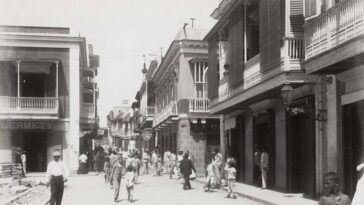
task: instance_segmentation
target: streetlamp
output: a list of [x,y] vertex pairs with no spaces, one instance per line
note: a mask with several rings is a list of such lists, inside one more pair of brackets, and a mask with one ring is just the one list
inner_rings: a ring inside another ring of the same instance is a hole
[[322,122],[327,121],[327,110],[323,109],[320,109],[316,110],[313,108],[309,106],[309,103],[307,99],[303,107],[296,107],[292,106],[293,93],[294,89],[290,84],[285,84],[281,90],[281,95],[283,100],[283,104],[285,105],[287,111],[294,114],[299,114],[299,113],[303,114],[309,118],[318,121]]

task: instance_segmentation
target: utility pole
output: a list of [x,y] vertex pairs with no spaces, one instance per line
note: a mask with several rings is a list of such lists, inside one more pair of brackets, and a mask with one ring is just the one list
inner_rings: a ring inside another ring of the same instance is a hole
[[191,22],[191,27],[194,28],[194,24],[195,18],[190,18]]

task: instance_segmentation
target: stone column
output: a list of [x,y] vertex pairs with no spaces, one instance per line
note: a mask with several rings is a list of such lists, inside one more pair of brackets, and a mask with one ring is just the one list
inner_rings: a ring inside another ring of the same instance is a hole
[[247,110],[245,113],[245,170],[245,179],[248,184],[253,184],[254,166],[254,153],[253,149],[254,145],[253,138],[253,116],[251,110]]
[[276,146],[275,151],[276,149],[275,178],[275,186],[277,189],[285,191],[287,188],[287,143],[286,120],[286,114],[285,107],[282,101],[277,99],[277,103],[275,107],[275,126]]

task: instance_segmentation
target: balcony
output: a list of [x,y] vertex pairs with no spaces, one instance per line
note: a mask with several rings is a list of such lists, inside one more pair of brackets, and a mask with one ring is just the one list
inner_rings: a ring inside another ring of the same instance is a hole
[[196,98],[194,99],[189,99],[189,112],[196,113],[209,113],[209,99],[205,98]]
[[[363,51],[362,46],[357,44],[358,43],[350,41],[364,34],[364,0],[346,0],[337,4],[321,15],[307,22],[305,26],[304,36],[305,40],[305,60],[307,61],[320,54],[326,53],[332,49],[340,47],[340,49],[336,49],[340,53],[333,54],[327,58],[327,62],[318,62],[316,63],[329,65],[334,63],[351,57]],[[317,70],[317,68],[312,68],[308,65],[309,72]],[[349,43],[353,45],[344,46]]]
[[92,122],[95,122],[95,104],[91,103],[83,103],[81,104],[81,108],[80,117],[88,120],[86,121],[90,123]]
[[283,45],[281,49],[281,67],[282,71],[302,71],[304,59],[304,42],[302,38],[298,38],[286,37],[284,38],[283,39]]
[[13,116],[20,115],[40,115],[38,116],[44,115],[57,116],[59,109],[59,103],[58,98],[54,97],[18,97],[0,96],[0,115],[9,115]]
[[154,117],[156,113],[155,112],[155,106],[147,106],[146,109],[146,117]]
[[158,125],[169,118],[169,117],[173,116],[177,116],[178,114],[178,110],[177,101],[172,101],[164,108],[160,111],[161,112],[156,113],[153,123],[153,127],[157,126]]

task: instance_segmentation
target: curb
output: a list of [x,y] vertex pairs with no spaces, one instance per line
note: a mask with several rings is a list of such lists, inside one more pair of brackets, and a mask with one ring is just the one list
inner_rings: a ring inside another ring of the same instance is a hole
[[[253,195],[249,195],[239,192],[234,192],[240,197],[245,198],[256,202],[261,203],[265,205],[278,205],[278,204],[270,202],[260,198],[252,196]],[[193,180],[199,183],[205,184],[205,183],[202,179],[197,178],[197,179]],[[222,190],[223,190],[227,192],[229,190],[225,187],[221,187],[217,189]]]

